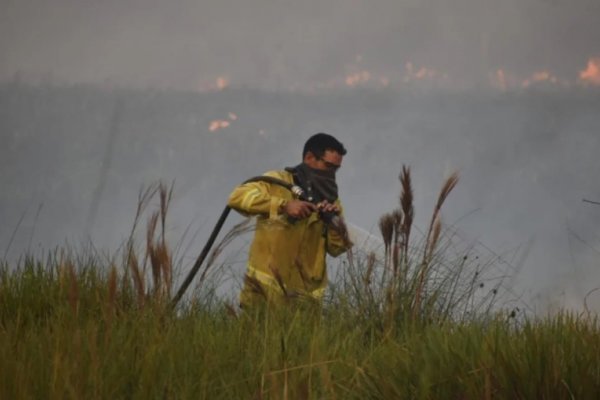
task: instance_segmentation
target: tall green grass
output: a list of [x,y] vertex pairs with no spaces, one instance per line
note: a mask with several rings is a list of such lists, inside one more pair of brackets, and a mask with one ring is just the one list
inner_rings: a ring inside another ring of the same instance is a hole
[[[162,186],[141,193],[139,218],[155,193],[159,198],[158,211],[150,215],[142,252],[131,237],[120,256],[102,257],[89,248],[79,252],[55,251],[43,259],[25,258],[17,265],[2,264],[0,271],[0,399],[42,398],[279,399],[363,399],[420,398],[515,399],[597,398],[600,391],[600,329],[595,315],[564,313],[543,317],[516,315],[493,305],[494,297],[477,295],[477,267],[461,256],[447,258],[438,210],[454,184],[445,184],[435,209],[430,231],[419,245],[411,246],[412,194],[408,169],[402,175],[403,192],[399,209],[383,217],[381,226],[386,246],[384,261],[372,256],[351,258],[322,305],[298,300],[287,304],[266,304],[243,312],[223,301],[205,295],[210,278],[203,278],[204,291],[197,291],[174,310],[169,305],[175,262],[164,238],[164,223],[171,192]],[[214,265],[206,265],[203,277]]]

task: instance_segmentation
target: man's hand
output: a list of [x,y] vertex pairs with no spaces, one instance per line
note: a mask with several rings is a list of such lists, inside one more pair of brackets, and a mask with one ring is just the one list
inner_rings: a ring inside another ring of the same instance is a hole
[[309,202],[298,200],[289,200],[282,208],[283,213],[293,218],[297,219],[301,219],[309,217],[313,213],[311,212],[317,211],[317,207],[313,204]]
[[337,205],[329,203],[327,200],[325,200],[317,204],[317,209],[320,211],[327,213],[339,214],[341,210],[340,209]]

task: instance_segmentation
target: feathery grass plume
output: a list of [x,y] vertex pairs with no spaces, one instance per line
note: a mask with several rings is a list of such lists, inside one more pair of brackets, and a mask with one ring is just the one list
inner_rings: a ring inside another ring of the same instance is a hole
[[170,298],[171,287],[172,279],[171,280],[172,272],[172,261],[167,247],[160,240],[147,249],[149,259],[150,257],[153,273],[153,292],[158,300]]
[[[170,298],[172,279],[172,262],[166,241],[165,235],[166,223],[166,217],[172,194],[172,186],[170,191],[161,183],[158,188],[158,192],[160,200],[160,207],[158,211],[152,214],[148,223],[146,241],[147,245],[146,252],[146,258],[150,260],[152,270],[153,282],[153,292],[157,299],[166,299]],[[157,224],[160,217],[160,237],[154,241]]]
[[403,237],[402,241],[403,249],[402,253],[403,255],[403,263],[405,267],[404,273],[407,274],[408,262],[408,249],[412,224],[414,220],[414,212],[412,184],[410,168],[403,165],[399,179],[400,179],[402,189],[400,197],[400,204],[404,218],[403,218],[401,230]]
[[434,246],[436,243],[431,243],[432,239],[432,235],[434,232],[434,226],[438,218],[441,211],[441,207],[449,194],[451,192],[458,182],[458,173],[454,172],[445,182],[441,190],[435,207],[432,216],[426,238],[426,244],[424,247],[424,254],[423,261],[426,262],[427,253],[428,249]]
[[159,254],[158,256],[161,261],[164,294],[168,300],[170,296],[172,284],[173,270],[173,264],[172,259],[166,240],[165,229],[166,231],[166,218],[172,198],[175,181],[173,181],[169,189],[165,185],[161,183],[159,187],[160,198],[161,226],[161,245],[159,249]]
[[449,194],[458,182],[458,173],[454,172],[444,183],[441,190],[435,207],[433,212],[432,217],[426,237],[423,253],[423,258],[420,266],[419,273],[418,284],[415,293],[415,297],[413,305],[413,319],[415,319],[421,308],[422,293],[424,288],[425,280],[431,257],[431,253],[435,247],[437,241],[441,230],[440,214],[441,208],[444,202]]
[[433,232],[429,246],[428,250],[427,263],[429,263],[434,254],[435,248],[438,242],[440,237],[442,224],[441,221],[441,216],[438,214],[434,223],[433,228]]
[[389,260],[389,252],[393,237],[394,229],[394,219],[392,214],[386,213],[380,217],[379,222],[379,227],[384,243],[384,247],[385,253],[384,258],[384,265],[387,269]]
[[376,263],[376,256],[374,252],[370,252],[367,259],[367,265],[366,272],[363,278],[363,280],[366,286],[368,286],[371,284],[371,280],[372,276]]
[[164,183],[159,183],[158,189],[160,201],[161,230],[161,239],[164,245],[166,245],[165,233],[166,225],[166,218],[168,211],[172,198],[174,186],[175,182],[173,181],[168,189]]
[[[134,287],[136,293],[138,306],[142,307],[145,302],[145,283],[144,278],[146,266],[147,254],[144,260],[144,264],[141,268],[135,250],[134,237],[140,220],[142,215],[159,189],[159,184],[152,184],[147,187],[143,187],[139,190],[136,211],[129,236],[126,242],[126,248],[125,252],[126,258],[125,263],[127,270],[131,272]],[[147,232],[156,228],[156,222],[148,224]],[[123,275],[124,282],[127,277],[127,273]]]

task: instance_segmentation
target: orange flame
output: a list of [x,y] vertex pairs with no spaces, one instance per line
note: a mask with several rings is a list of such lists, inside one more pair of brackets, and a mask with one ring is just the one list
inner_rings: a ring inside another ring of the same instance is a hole
[[448,74],[440,72],[432,68],[425,67],[421,67],[417,69],[414,66],[410,61],[405,64],[405,72],[404,76],[402,80],[404,83],[408,83],[412,81],[428,81],[438,83],[440,83],[448,81]]
[[600,85],[600,57],[595,57],[597,58],[592,58],[588,60],[587,66],[585,70],[579,72],[579,77],[581,82],[587,85]]
[[215,132],[221,129],[222,129],[226,128],[230,126],[230,122],[226,120],[214,120],[210,122],[209,127],[209,131],[211,132]]
[[371,78],[371,76],[370,72],[366,71],[363,71],[348,75],[347,74],[345,81],[346,85],[352,87],[369,82]]
[[539,71],[535,72],[528,78],[523,81],[521,85],[523,88],[527,88],[536,83],[540,83],[544,82],[552,84],[556,84],[560,83],[557,77],[547,71],[543,70],[544,71]]
[[216,82],[216,86],[217,90],[222,90],[228,87],[230,83],[228,78],[224,77],[225,76],[221,76],[217,78]]

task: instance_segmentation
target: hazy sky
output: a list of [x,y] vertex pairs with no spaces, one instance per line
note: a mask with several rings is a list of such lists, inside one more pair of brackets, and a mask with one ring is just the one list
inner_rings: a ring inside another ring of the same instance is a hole
[[287,88],[295,84],[330,81],[357,71],[367,70],[375,76],[400,79],[408,62],[447,73],[453,81],[469,85],[487,82],[489,72],[501,68],[524,78],[536,71],[547,70],[563,79],[574,80],[589,58],[600,55],[600,0],[307,0],[299,1],[169,0],[0,0],[0,79],[10,79],[18,72],[25,78],[75,82],[93,82],[195,89],[205,87],[221,76],[227,77],[232,84],[272,88]]

